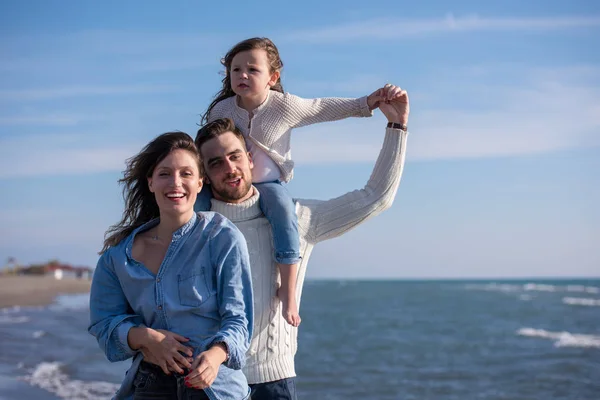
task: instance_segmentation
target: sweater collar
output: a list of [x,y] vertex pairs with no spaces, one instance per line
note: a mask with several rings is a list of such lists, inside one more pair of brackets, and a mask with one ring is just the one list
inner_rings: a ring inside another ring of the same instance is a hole
[[[235,113],[241,117],[249,120],[249,112],[239,106],[238,101],[238,96],[232,96],[233,105],[235,110]],[[269,90],[266,98],[256,109],[252,110],[252,114],[255,116],[259,114],[264,110],[265,110],[270,101],[271,97],[271,90]]]
[[233,222],[239,222],[256,218],[262,216],[262,213],[259,202],[260,195],[258,191],[252,186],[253,193],[252,197],[241,203],[228,203],[215,199],[211,199],[212,205],[211,211],[218,212]]

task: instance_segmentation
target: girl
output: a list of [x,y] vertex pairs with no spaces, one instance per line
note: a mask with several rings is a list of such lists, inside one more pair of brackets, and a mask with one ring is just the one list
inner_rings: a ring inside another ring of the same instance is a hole
[[[293,175],[293,163],[290,150],[290,139],[291,129],[321,122],[338,120],[349,117],[366,117],[372,115],[372,111],[386,95],[391,100],[396,93],[379,90],[368,96],[356,99],[338,98],[304,99],[284,92],[280,77],[283,65],[277,47],[268,38],[251,38],[236,44],[221,61],[226,70],[222,88],[203,115],[203,122],[211,122],[219,118],[230,118],[243,133],[254,164],[253,183],[260,193],[260,207],[272,226],[275,255],[281,278],[281,284],[278,294],[282,303],[282,315],[289,324],[297,327],[300,323],[296,294],[297,264],[299,260],[299,237],[294,202],[282,183],[290,181]],[[204,189],[199,197],[195,210],[210,210],[210,190]]]
[[250,389],[242,371],[252,332],[253,303],[248,251],[244,237],[232,223],[219,214],[210,212],[196,214],[193,209],[197,194],[202,188],[202,165],[192,138],[180,131],[160,135],[129,161],[123,178],[125,205],[122,221],[109,230],[93,279],[90,296],[90,333],[96,337],[101,348],[111,362],[134,359],[115,398],[136,400],[165,399],[197,400],[208,399],[240,400],[249,398]]

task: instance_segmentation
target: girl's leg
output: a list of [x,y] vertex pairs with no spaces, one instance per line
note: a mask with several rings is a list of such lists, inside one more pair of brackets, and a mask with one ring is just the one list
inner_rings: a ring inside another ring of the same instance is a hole
[[291,325],[296,326],[300,325],[296,295],[296,285],[298,266],[300,259],[298,225],[294,201],[285,187],[279,181],[254,184],[260,193],[260,206],[265,216],[270,223],[272,228],[275,257],[281,276],[281,286],[279,290],[279,296],[282,302],[282,313],[287,322]]

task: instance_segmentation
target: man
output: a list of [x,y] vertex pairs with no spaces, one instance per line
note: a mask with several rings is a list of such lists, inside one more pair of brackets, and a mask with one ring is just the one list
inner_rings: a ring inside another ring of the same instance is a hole
[[[254,332],[244,370],[252,390],[251,398],[255,400],[296,399],[294,358],[297,348],[297,329],[286,323],[279,310],[280,304],[277,293],[279,279],[273,255],[271,229],[259,206],[259,193],[251,184],[252,159],[245,146],[244,138],[230,119],[220,119],[203,126],[198,132],[196,140],[205,168],[206,179],[211,185],[213,196],[211,210],[222,214],[236,224],[247,240],[250,256],[254,294]],[[339,236],[373,216],[390,207],[397,191],[404,165],[407,136],[406,126],[409,113],[409,102],[407,93],[392,85],[388,85],[380,91],[382,95],[379,107],[388,120],[383,146],[368,183],[362,190],[357,190],[327,201],[296,199],[302,261],[299,266],[297,281],[297,293],[300,298],[309,257],[313,247],[316,243]],[[391,101],[387,100],[387,93],[395,98]]]

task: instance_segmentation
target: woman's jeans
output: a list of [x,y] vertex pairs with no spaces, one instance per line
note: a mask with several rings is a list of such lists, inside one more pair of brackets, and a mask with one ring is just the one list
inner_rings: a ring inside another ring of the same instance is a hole
[[184,380],[186,376],[175,373],[171,375],[166,375],[161,368],[152,364],[142,361],[134,379],[134,400],[209,400],[209,398],[203,390],[190,388],[186,386]]

